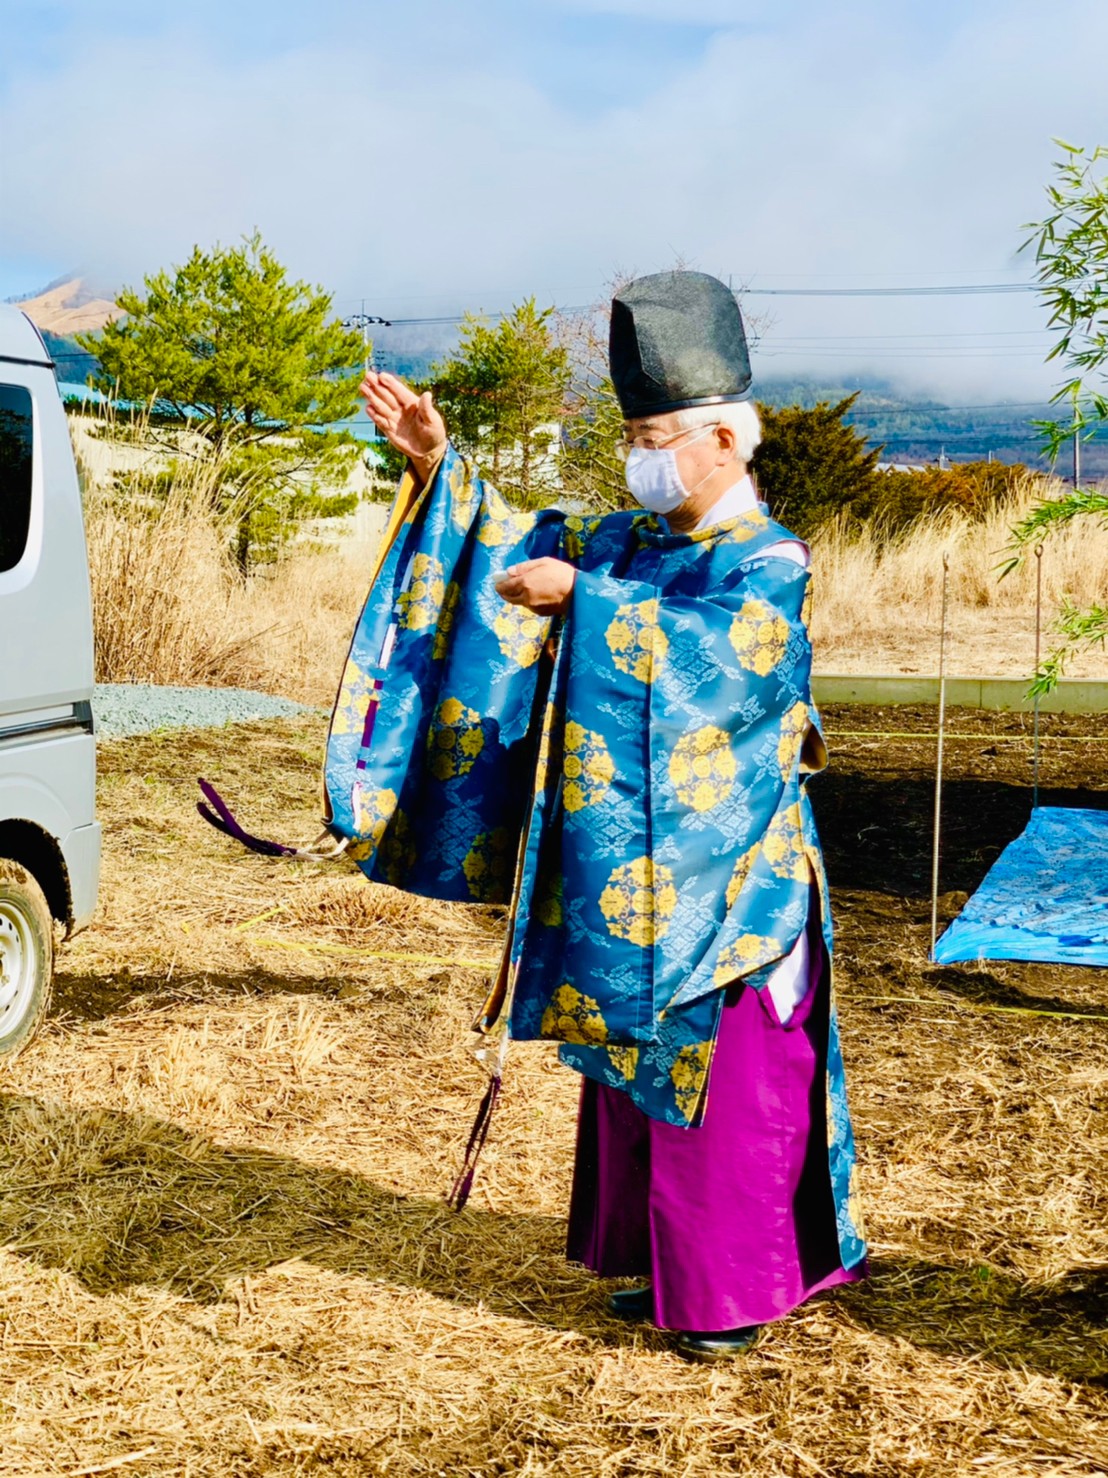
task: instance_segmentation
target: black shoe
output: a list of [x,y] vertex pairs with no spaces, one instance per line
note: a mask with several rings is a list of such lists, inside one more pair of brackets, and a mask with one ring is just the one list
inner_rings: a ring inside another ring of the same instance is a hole
[[679,1334],[675,1346],[677,1353],[687,1360],[702,1363],[711,1363],[730,1359],[747,1352],[756,1344],[761,1333],[761,1326],[751,1326],[727,1331],[709,1332],[687,1331]]
[[646,1322],[652,1319],[654,1310],[653,1291],[651,1285],[644,1287],[614,1291],[608,1298],[607,1305],[609,1314],[620,1319],[637,1322]]

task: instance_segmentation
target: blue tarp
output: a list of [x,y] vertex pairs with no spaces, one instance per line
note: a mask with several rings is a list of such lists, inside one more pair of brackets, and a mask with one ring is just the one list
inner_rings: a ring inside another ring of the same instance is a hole
[[1003,959],[1108,966],[1108,811],[1047,807],[1034,810],[1026,830],[1002,852],[959,917],[949,927],[936,944],[935,962],[944,964],[977,959]]

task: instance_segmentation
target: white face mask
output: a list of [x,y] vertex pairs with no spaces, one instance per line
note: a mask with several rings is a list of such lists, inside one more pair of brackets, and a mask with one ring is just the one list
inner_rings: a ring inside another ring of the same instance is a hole
[[[681,506],[711,473],[700,479],[693,489],[687,489],[682,481],[676,460],[676,452],[668,448],[630,448],[624,469],[628,489],[639,504],[648,511],[666,515]],[[690,445],[713,428],[706,427],[684,445]]]

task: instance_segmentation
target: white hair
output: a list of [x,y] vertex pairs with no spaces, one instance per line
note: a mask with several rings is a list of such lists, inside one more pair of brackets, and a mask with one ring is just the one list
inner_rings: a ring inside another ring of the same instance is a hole
[[735,459],[749,465],[762,439],[762,428],[756,407],[752,401],[726,402],[686,408],[676,412],[678,423],[682,428],[690,428],[710,424],[726,424],[735,434]]

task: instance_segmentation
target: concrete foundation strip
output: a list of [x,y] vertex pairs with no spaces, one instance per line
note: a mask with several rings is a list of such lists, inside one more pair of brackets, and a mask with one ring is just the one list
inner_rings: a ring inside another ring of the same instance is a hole
[[[813,698],[817,704],[847,704],[871,706],[938,705],[940,680],[938,676],[878,676],[825,674],[812,677]],[[945,680],[947,706],[993,711],[1035,712],[1035,702],[1026,692],[1031,679],[985,678],[948,676]],[[1039,699],[1039,712],[1044,713],[1108,713],[1108,681],[1064,679]]]

